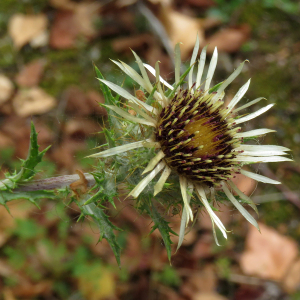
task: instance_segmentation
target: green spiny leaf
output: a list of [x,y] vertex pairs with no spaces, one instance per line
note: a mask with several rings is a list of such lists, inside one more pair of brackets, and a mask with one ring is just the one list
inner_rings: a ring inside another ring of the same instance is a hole
[[57,196],[54,191],[42,190],[38,190],[40,191],[29,191],[25,192],[19,191],[15,193],[11,191],[0,191],[0,204],[6,206],[6,203],[10,201],[20,199],[24,199],[28,200],[38,207],[39,209],[39,207],[36,201],[44,198],[53,199],[57,197]]
[[99,241],[100,241],[104,238],[107,240],[112,249],[116,259],[119,266],[120,268],[120,256],[121,248],[118,243],[115,235],[113,231],[114,230],[122,231],[122,230],[111,223],[108,216],[105,214],[103,210],[92,203],[87,205],[81,206],[80,207],[83,214],[84,215],[89,215],[95,222],[98,226],[100,230],[100,237]]
[[31,122],[31,128],[30,143],[28,155],[26,160],[24,161],[23,162],[22,167],[23,171],[21,169],[22,175],[20,178],[22,181],[31,179],[35,174],[34,168],[38,165],[37,164],[41,162],[42,158],[46,152],[50,147],[50,146],[43,150],[43,151],[39,152],[39,146],[37,142],[37,135],[33,122]]
[[166,248],[169,261],[171,260],[171,246],[172,242],[170,238],[170,233],[177,235],[170,227],[168,224],[169,224],[158,212],[153,204],[152,205],[152,211],[151,216],[153,221],[155,225],[153,226],[151,231],[150,234],[156,229],[158,229],[159,230],[161,234]]
[[[105,103],[108,104],[112,105],[116,105],[116,102],[114,97],[113,97],[109,88],[99,80],[100,87],[103,93],[105,99]],[[97,67],[98,66],[94,65],[94,70],[95,68],[96,75],[98,79],[105,79],[100,71]]]
[[37,134],[33,123],[32,121],[31,126],[30,144],[27,159],[22,161],[21,169],[19,173],[11,175],[6,175],[6,179],[0,181],[0,190],[10,190],[16,188],[20,182],[26,182],[30,180],[35,174],[35,168],[41,161],[45,153],[50,147],[50,146],[43,150],[44,151],[39,152],[39,146],[37,142]]

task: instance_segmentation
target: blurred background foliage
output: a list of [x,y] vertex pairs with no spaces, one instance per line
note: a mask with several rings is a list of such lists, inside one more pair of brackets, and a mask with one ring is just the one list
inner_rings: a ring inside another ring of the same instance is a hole
[[[300,8],[299,1],[285,0],[150,0],[146,1],[126,0],[88,1],[54,0],[1,0],[0,11],[0,154],[1,174],[20,168],[20,158],[26,158],[29,141],[31,119],[35,123],[42,149],[52,145],[40,167],[40,178],[74,173],[76,168],[89,173],[96,161],[84,157],[92,153],[91,149],[104,143],[104,136],[98,133],[105,124],[106,111],[97,104],[104,101],[91,62],[96,64],[107,79],[117,83],[132,91],[136,86],[116,68],[109,59],[123,60],[137,70],[130,48],[137,52],[145,62],[154,65],[158,59],[161,63],[161,75],[172,82],[174,75],[171,51],[177,42],[182,42],[183,65],[187,65],[198,32],[202,46],[209,44],[209,54],[216,45],[220,53],[215,78],[216,82],[223,80],[245,59],[250,60],[243,72],[227,90],[227,101],[248,78],[253,78],[244,101],[263,96],[268,102],[277,103],[269,113],[247,128],[267,127],[278,131],[259,140],[260,144],[276,144],[291,148],[295,163],[270,164],[260,168],[263,175],[276,177],[284,183],[279,186],[261,185],[241,177],[239,183],[258,204],[262,234],[258,234],[230,207],[220,205],[220,218],[233,232],[220,248],[214,244],[209,217],[203,213],[187,235],[182,248],[172,258],[172,267],[168,262],[167,255],[160,235],[156,231],[148,237],[152,225],[149,219],[135,213],[131,200],[119,201],[116,208],[109,211],[113,222],[123,229],[117,239],[123,249],[121,258],[122,270],[118,268],[111,250],[106,241],[98,243],[99,231],[91,221],[76,222],[80,213],[75,205],[68,205],[68,198],[60,202],[44,199],[40,204],[41,210],[23,201],[10,202],[10,214],[0,206],[0,293],[3,300],[26,299],[172,299],[213,300],[300,299],[299,216],[300,200],[299,196],[300,114]],[[179,230],[180,218],[170,217],[175,232]],[[177,239],[173,237],[175,247]]]

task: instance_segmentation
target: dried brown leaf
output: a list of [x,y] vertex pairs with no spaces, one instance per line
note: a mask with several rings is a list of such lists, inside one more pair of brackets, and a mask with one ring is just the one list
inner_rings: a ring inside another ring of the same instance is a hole
[[192,300],[224,300],[228,299],[223,296],[214,292],[210,292],[212,293],[198,293],[194,295],[193,294]]
[[50,38],[49,42],[51,47],[57,49],[66,49],[75,47],[76,38],[79,32],[78,24],[75,22],[74,15],[73,11],[56,11],[55,18],[50,31]]
[[30,87],[37,86],[39,83],[43,73],[46,62],[44,59],[39,59],[31,62],[23,67],[19,73],[17,74],[16,79],[17,84],[23,87]]
[[249,39],[251,30],[248,24],[244,24],[237,27],[231,28],[227,28],[219,31],[209,38],[208,38],[206,42],[208,46],[207,52],[212,53],[215,47],[217,47],[219,52],[226,52],[228,53],[237,52],[245,42]]
[[190,53],[194,47],[197,34],[199,35],[200,44],[203,44],[205,39],[204,36],[204,31],[202,25],[202,20],[185,15],[176,11],[170,6],[165,6],[161,8],[159,18],[164,25],[171,41],[174,46],[178,43],[182,43],[181,46],[181,54],[183,59],[187,59],[189,57]]
[[1,74],[0,75],[0,105],[1,105],[7,101],[8,100],[9,100],[12,95],[14,90],[14,86],[13,84],[9,78]]
[[288,271],[282,283],[282,285],[285,291],[292,294],[296,292],[300,285],[300,259],[297,260],[297,261],[293,263],[291,267]]
[[246,241],[246,251],[241,255],[240,266],[245,274],[250,275],[257,276],[264,279],[281,280],[290,266],[297,256],[298,252],[297,243],[291,238],[281,235],[275,230],[261,223],[259,225],[261,232],[260,234],[254,226],[250,226]]
[[8,29],[9,34],[11,37],[16,48],[20,48],[26,44],[39,38],[44,37],[47,29],[48,21],[47,17],[43,14],[31,15],[18,14],[13,15],[9,20]]
[[34,87],[27,90],[19,90],[15,97],[13,99],[13,106],[15,111],[18,116],[25,117],[32,115],[41,114],[48,112],[56,106],[56,99],[45,92],[45,91],[38,87]]

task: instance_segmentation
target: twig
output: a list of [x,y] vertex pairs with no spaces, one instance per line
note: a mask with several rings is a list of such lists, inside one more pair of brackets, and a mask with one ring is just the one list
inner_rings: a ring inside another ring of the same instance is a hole
[[147,6],[145,6],[141,1],[137,3],[137,8],[142,15],[147,19],[149,24],[152,28],[155,33],[161,41],[173,64],[174,67],[175,65],[173,53],[173,47],[166,31],[164,27],[158,19]]
[[[300,198],[298,194],[290,190],[286,185],[282,184],[278,185],[275,185],[275,187],[281,191],[286,199],[292,203],[300,209]],[[277,177],[267,166],[263,165],[260,168],[260,169],[263,174],[264,175],[270,178],[278,181],[278,179]]]
[[[40,180],[32,181],[19,187],[13,191],[16,192],[24,192],[31,191],[46,190],[50,190],[62,188],[69,186],[72,183],[78,180],[79,180],[79,176],[76,174],[72,175],[67,175],[49,178]],[[88,186],[92,186],[96,183],[95,182],[94,176],[88,173],[84,173],[85,177],[88,182]]]

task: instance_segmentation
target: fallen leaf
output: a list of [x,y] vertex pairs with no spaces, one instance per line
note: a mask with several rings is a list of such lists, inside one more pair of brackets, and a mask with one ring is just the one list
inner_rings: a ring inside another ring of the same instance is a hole
[[251,30],[249,25],[248,24],[244,24],[237,27],[231,28],[226,28],[217,32],[209,38],[207,39],[206,44],[208,44],[208,48],[207,49],[208,53],[212,53],[215,47],[217,47],[219,52],[225,52],[230,53],[237,52],[245,42],[249,39]]
[[117,38],[112,41],[112,47],[115,52],[121,53],[126,52],[130,53],[131,52],[130,48],[136,51],[140,50],[144,50],[148,47],[154,42],[153,38],[154,37],[149,34],[145,33],[147,34],[142,34],[126,37]]
[[178,43],[182,43],[180,49],[181,47],[181,54],[183,61],[189,57],[190,53],[194,47],[197,33],[201,44],[203,44],[205,39],[204,35],[204,31],[202,25],[202,19],[194,18],[178,12],[169,6],[162,6],[160,11],[159,18],[164,25],[170,39],[174,47]]
[[297,260],[297,261],[293,263],[291,267],[288,271],[286,275],[283,280],[282,285],[285,291],[291,294],[296,292],[299,288],[300,284],[300,259]]
[[39,83],[43,73],[46,62],[44,59],[37,59],[24,66],[18,74],[17,73],[16,80],[17,84],[22,87],[30,87],[37,86]]
[[52,48],[59,49],[66,49],[75,47],[76,38],[79,32],[78,28],[78,24],[75,23],[74,14],[72,11],[57,11],[55,15],[54,21],[50,31],[50,38],[49,43]]
[[9,100],[12,95],[14,90],[14,86],[10,79],[4,75],[0,74],[0,105],[1,105],[7,101],[8,100]]
[[214,292],[210,292],[212,293],[198,293],[192,296],[194,297],[190,298],[193,300],[224,300],[228,299],[223,296]]
[[104,97],[97,92],[93,90],[88,91],[87,94],[82,90],[76,86],[71,86],[64,91],[64,98],[67,102],[66,111],[74,116],[100,115],[103,116],[107,115],[106,109],[98,104],[104,103]]
[[34,87],[29,89],[19,90],[15,97],[13,99],[13,106],[15,111],[18,116],[25,117],[32,115],[41,114],[48,112],[56,106],[56,102],[55,98],[47,94],[45,91],[38,87]]
[[84,2],[82,3],[78,3],[75,9],[74,19],[77,24],[79,24],[79,33],[83,34],[86,37],[90,38],[94,37],[97,33],[94,24],[98,17],[99,19],[98,13],[101,7],[101,3],[93,2],[89,3]]
[[257,276],[264,279],[281,280],[290,266],[297,256],[298,252],[297,243],[291,238],[281,235],[275,230],[261,223],[259,225],[261,233],[254,227],[250,226],[246,241],[246,250],[242,255],[240,261],[240,265],[244,273],[248,275]]
[[8,31],[13,41],[15,47],[18,49],[22,47],[26,44],[41,36],[45,35],[47,29],[48,21],[47,17],[43,14],[31,15],[18,14],[12,16],[9,21],[8,27]]
[[50,34],[50,46],[56,49],[63,49],[74,48],[77,38],[80,34],[88,38],[92,38],[96,36],[97,32],[94,25],[96,19],[100,17],[98,15],[101,4],[95,2],[89,3],[77,3],[74,5],[69,1],[65,1],[63,5],[66,7],[65,10],[58,10],[56,13],[53,25],[52,26]]

